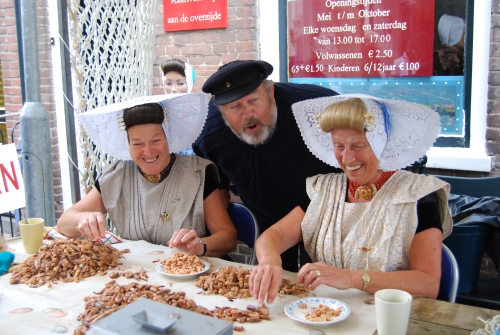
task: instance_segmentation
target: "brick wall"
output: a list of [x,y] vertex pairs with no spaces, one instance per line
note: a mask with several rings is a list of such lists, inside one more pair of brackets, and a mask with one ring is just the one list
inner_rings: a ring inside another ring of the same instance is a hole
[[255,24],[256,0],[228,0],[228,27],[223,29],[198,30],[173,32],[165,32],[163,25],[163,2],[159,6],[159,12],[157,23],[155,74],[153,94],[163,94],[162,82],[159,67],[163,61],[173,58],[177,58],[190,64],[196,72],[196,80],[194,85],[193,92],[200,92],[203,84],[221,65],[236,60],[258,59],[258,44]]
[[[158,68],[162,62],[172,58],[176,58],[188,63],[193,67],[196,73],[196,80],[192,92],[201,92],[201,88],[204,82],[222,65],[235,60],[249,60],[258,59],[258,50],[257,33],[255,25],[256,0],[228,0],[228,27],[223,29],[198,30],[173,32],[165,32],[163,25],[163,2],[159,6],[159,14],[157,20],[157,31],[155,52],[156,56],[153,94],[163,94],[161,73]],[[234,261],[247,263],[251,250],[244,244],[238,243],[237,249],[229,255]],[[232,196],[231,201],[240,202],[239,198]]]
[[[62,213],[62,188],[61,186],[57,130],[54,100],[50,38],[49,31],[48,0],[37,0],[36,5],[40,83],[41,101],[48,113],[50,118],[51,147],[52,159],[52,167],[54,175],[54,189],[56,216],[57,219]],[[0,58],[2,70],[5,101],[6,114],[18,112],[22,107],[21,81],[20,78],[20,63],[18,51],[15,10],[13,0],[0,0]],[[12,131],[14,128],[14,140],[17,145],[17,141],[19,134],[19,125],[15,125],[21,119],[17,116],[7,118],[7,131],[10,144]]]
[[[14,1],[10,0],[2,0],[0,3],[0,59],[1,63],[6,114],[11,113],[18,112],[22,105],[21,88],[17,40]],[[19,120],[18,117],[6,118],[7,126],[7,131],[10,143],[12,129]],[[14,135],[17,140],[19,130],[18,125]]]
[[490,71],[488,80],[489,84],[487,115],[486,150],[488,155],[492,155],[492,168],[491,175],[500,175],[500,0],[492,0],[491,35],[489,72]]

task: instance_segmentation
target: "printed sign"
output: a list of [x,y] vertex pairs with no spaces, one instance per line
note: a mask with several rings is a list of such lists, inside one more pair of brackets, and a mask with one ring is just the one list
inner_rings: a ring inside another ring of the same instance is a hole
[[432,76],[434,35],[434,0],[403,1],[385,0],[288,0],[289,78],[318,77],[333,77],[338,78],[420,76]]
[[164,31],[176,31],[219,28],[227,28],[227,0],[163,0],[164,18]]
[[3,213],[25,207],[25,190],[17,153],[15,146],[15,144],[9,144],[7,145],[0,145],[0,213]]

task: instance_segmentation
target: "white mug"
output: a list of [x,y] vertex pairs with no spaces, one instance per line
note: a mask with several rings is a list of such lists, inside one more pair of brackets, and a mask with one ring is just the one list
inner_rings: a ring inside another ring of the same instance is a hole
[[377,331],[378,335],[405,335],[407,331],[412,301],[412,296],[408,293],[404,291],[395,289],[384,289],[376,292],[374,296],[375,300]]

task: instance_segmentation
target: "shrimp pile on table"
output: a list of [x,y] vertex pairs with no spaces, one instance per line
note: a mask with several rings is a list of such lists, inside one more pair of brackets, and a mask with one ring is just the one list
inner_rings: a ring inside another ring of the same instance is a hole
[[107,269],[111,269],[119,265],[119,259],[123,253],[129,252],[129,250],[120,251],[111,246],[96,242],[86,240],[68,239],[59,239],[48,245],[44,245],[39,249],[37,253],[31,256],[23,262],[12,266],[9,271],[12,275],[10,279],[10,284],[25,284],[31,287],[37,287],[42,286],[47,283],[49,287],[59,282],[78,282],[88,277],[94,276],[98,274],[104,275]]

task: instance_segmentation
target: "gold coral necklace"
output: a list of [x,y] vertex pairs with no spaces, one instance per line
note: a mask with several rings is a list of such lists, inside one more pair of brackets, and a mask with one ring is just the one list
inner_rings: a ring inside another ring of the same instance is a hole
[[155,183],[159,183],[165,179],[169,174],[174,163],[176,159],[176,157],[175,153],[171,153],[170,155],[171,159],[169,163],[166,168],[159,173],[158,174],[150,175],[146,174],[138,167],[139,168],[139,172],[144,178],[150,182]]
[[387,171],[382,174],[382,176],[370,186],[366,185],[359,185],[349,180],[349,193],[356,198],[362,198],[366,200],[372,199],[376,193],[385,183],[396,171]]

